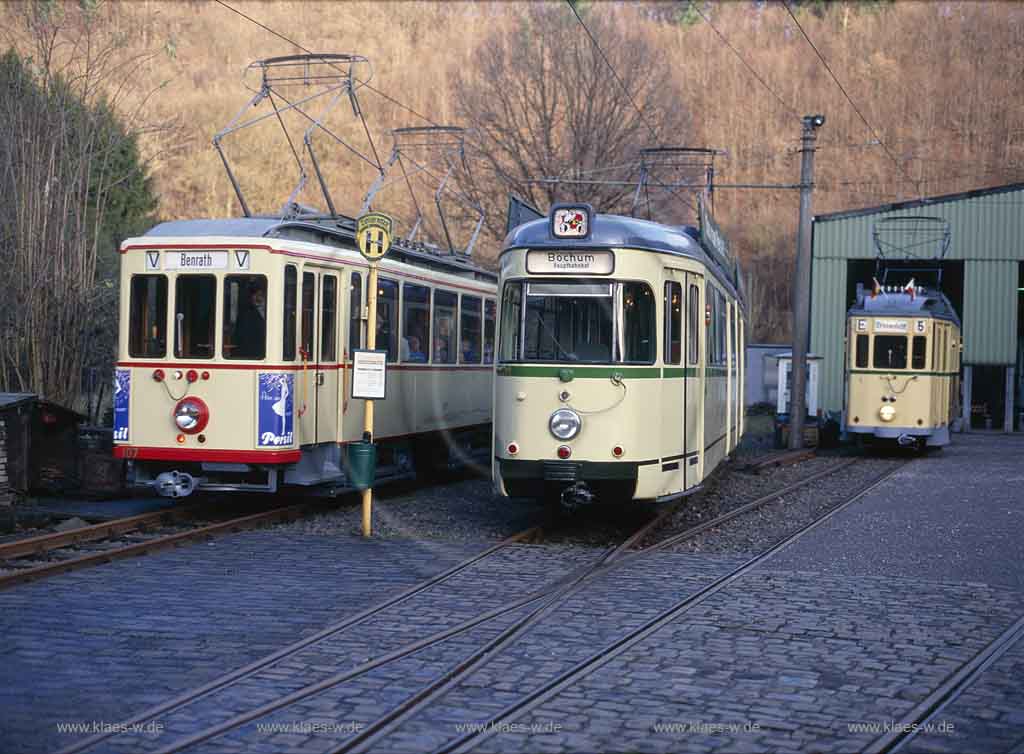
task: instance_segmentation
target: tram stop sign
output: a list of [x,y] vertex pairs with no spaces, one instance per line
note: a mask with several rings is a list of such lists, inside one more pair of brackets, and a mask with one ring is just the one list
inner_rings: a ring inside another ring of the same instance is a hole
[[359,249],[363,256],[370,261],[375,261],[384,257],[390,248],[393,225],[392,218],[382,213],[372,212],[358,217],[356,237]]

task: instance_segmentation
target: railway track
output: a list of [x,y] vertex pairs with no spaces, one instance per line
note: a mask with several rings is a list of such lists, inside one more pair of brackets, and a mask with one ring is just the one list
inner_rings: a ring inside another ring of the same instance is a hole
[[[666,509],[589,563],[524,596],[506,602],[455,625],[385,653],[261,705],[254,707],[157,749],[162,754],[185,750],[365,675],[374,670],[456,637],[470,630],[518,610],[525,611],[504,630],[400,704],[344,742],[339,751],[367,751],[409,717],[442,696],[470,673],[515,641],[597,575],[721,525],[858,462],[852,458],[744,504],[713,519],[647,546],[639,546],[670,518],[675,507]],[[262,659],[131,718],[124,725],[135,725],[168,715],[247,678],[319,642],[337,635],[439,584],[499,550],[537,536],[536,529],[523,532],[386,601]],[[61,751],[65,754],[86,751],[110,736],[101,733]],[[725,581],[719,580],[701,591],[700,601],[746,572],[737,570]],[[840,507],[844,507],[867,492],[866,488]],[[678,614],[679,606],[673,606],[671,616]],[[773,550],[751,563],[769,556]],[[697,604],[695,596],[688,604]]]
[[[276,523],[290,521],[322,508],[321,503],[301,503],[276,508],[212,523],[203,522],[190,525],[189,519],[203,512],[199,505],[133,516],[65,532],[58,532],[10,542],[0,546],[0,567],[10,571],[0,574],[0,589],[120,559],[135,557],[193,541]],[[185,526],[184,530],[150,535],[144,532],[158,526]],[[92,552],[76,555],[67,548],[78,548],[84,545],[96,548]],[[126,536],[137,541],[119,541]],[[47,558],[45,562],[36,562],[41,558]]]
[[[864,749],[864,754],[889,754],[900,751],[946,709],[990,667],[1024,638],[1024,616],[1022,616],[980,651],[977,655],[948,677],[943,683],[892,726],[892,730],[877,739]],[[1016,747],[1015,752],[1024,751],[1024,739]]]

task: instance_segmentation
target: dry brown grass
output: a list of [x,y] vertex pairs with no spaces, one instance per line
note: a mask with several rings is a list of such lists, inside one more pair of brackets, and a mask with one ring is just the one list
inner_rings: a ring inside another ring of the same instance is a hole
[[[1024,107],[1018,87],[1024,68],[1024,5],[1000,2],[900,2],[877,12],[846,2],[822,18],[803,12],[799,20],[913,182],[908,180],[879,146],[864,146],[873,139],[779,4],[723,3],[703,4],[713,22],[798,115],[822,111],[829,119],[820,136],[814,206],[818,213],[1016,181],[1024,178]],[[238,214],[234,196],[209,139],[247,100],[239,75],[250,61],[300,50],[213,2],[137,0],[112,6],[111,19],[124,34],[128,52],[162,47],[166,52],[139,72],[145,88],[162,87],[147,116],[153,121],[177,120],[176,132],[146,142],[165,218]],[[509,28],[531,3],[411,2],[238,2],[232,6],[314,51],[363,53],[374,62],[376,87],[441,124],[451,119],[450,72],[473,65],[475,49],[493,28]],[[720,182],[795,183],[799,172],[799,120],[755,81],[705,23],[684,26],[659,23],[646,5],[593,3],[589,12],[613,15],[616,22],[641,28],[673,62],[696,132],[690,143],[728,150],[719,163]],[[757,337],[786,337],[790,269],[797,214],[797,193],[720,189],[714,209],[758,285],[764,305]],[[255,209],[270,210],[280,206],[295,182],[295,170],[268,128],[229,145]],[[423,122],[380,97],[366,91],[360,99],[382,156],[390,149],[389,129]],[[353,212],[374,175],[369,167],[340,159],[328,166],[340,210]],[[358,125],[347,121],[340,130],[360,144]],[[495,253],[495,238],[483,246],[484,256]]]

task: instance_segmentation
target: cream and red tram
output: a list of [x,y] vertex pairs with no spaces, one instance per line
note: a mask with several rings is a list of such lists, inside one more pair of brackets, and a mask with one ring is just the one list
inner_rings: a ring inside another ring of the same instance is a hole
[[[246,219],[168,222],[122,244],[120,332],[114,399],[115,455],[128,460],[129,481],[177,497],[199,490],[276,491],[280,485],[326,485],[337,491],[350,487],[345,444],[362,439],[364,401],[351,399],[351,353],[365,344],[367,263],[355,248],[353,220],[292,220]],[[387,399],[376,402],[375,440],[381,444],[378,478],[397,477],[489,450],[496,308],[494,274],[474,265],[463,255],[441,255],[399,240],[379,266],[377,348],[388,351]]]
[[906,287],[886,286],[869,294],[860,290],[856,304],[848,310],[846,369],[846,430],[857,438],[921,448],[949,444],[951,424],[959,417],[959,379],[962,341],[960,320],[948,298],[936,289],[914,286],[912,281]]
[[746,318],[738,271],[710,217],[702,212],[702,229],[666,226],[629,217],[594,214],[588,205],[555,205],[549,216],[521,224],[508,234],[499,262],[500,316],[495,382],[493,482],[500,495],[541,497],[567,504],[596,498],[609,502],[637,499],[664,501],[692,492],[736,448],[743,431],[743,347]]

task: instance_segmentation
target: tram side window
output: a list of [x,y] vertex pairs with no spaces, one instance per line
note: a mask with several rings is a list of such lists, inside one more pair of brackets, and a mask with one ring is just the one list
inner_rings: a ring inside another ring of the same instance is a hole
[[175,341],[174,353],[177,358],[195,358],[204,359],[213,358],[215,346],[216,278],[212,275],[179,275],[176,282]]
[[129,355],[133,357],[155,357],[162,358],[166,356],[167,298],[167,278],[163,275],[137,275],[132,277],[130,298]]
[[907,336],[899,336],[876,335],[874,339],[874,360],[873,364],[874,368],[893,369],[905,369],[907,364]]
[[869,336],[866,334],[858,334],[856,337],[856,345],[855,362],[856,368],[867,368],[869,360]]
[[297,268],[293,265],[286,265],[284,277],[283,316],[282,358],[286,361],[294,361],[296,354],[297,291]]
[[716,290],[715,296],[716,300],[717,335],[718,337],[717,351],[718,363],[721,365],[725,365],[727,361],[727,350],[726,346],[727,340],[727,316],[724,296]]
[[485,299],[484,304],[484,327],[483,350],[483,363],[490,364],[494,362],[494,347],[496,323],[497,305],[495,300],[491,299]]
[[682,332],[682,285],[676,282],[669,281],[665,283],[664,304],[664,352],[663,359],[666,364],[681,364]]
[[337,298],[337,277],[333,275],[324,275],[322,279],[321,328],[321,341],[320,360],[324,362],[331,362],[336,360]]
[[499,361],[511,361],[518,359],[519,351],[520,325],[522,310],[522,284],[518,282],[507,282],[504,287],[502,299],[502,309],[500,325],[499,348]]
[[400,360],[404,362],[419,363],[427,363],[429,350],[429,324],[430,288],[418,285],[403,283],[403,329],[400,347]]
[[700,306],[699,287],[695,285],[689,285],[689,309],[688,332],[688,363],[691,365],[697,365],[699,361],[699,338],[701,318],[700,315]]
[[387,352],[386,361],[391,362],[396,360],[398,353],[397,343],[398,339],[398,283],[392,280],[380,279],[378,287],[376,341],[375,350],[383,350]]
[[710,284],[706,282],[705,291],[706,324],[705,327],[707,344],[706,349],[706,364],[711,365],[717,363],[717,356],[716,352],[717,344],[717,334],[716,336],[717,323],[715,315],[715,305],[714,290]]
[[461,300],[460,341],[459,363],[479,364],[481,360],[481,345],[482,327],[481,316],[482,302],[481,298],[462,295]]
[[456,324],[457,294],[450,292],[436,289],[434,297],[433,345],[432,352],[434,363],[452,364],[456,362],[457,348],[455,322]]
[[315,316],[315,274],[310,272],[304,272],[302,278],[301,309],[301,327],[300,348],[303,361],[312,361],[314,357],[313,352]]
[[349,312],[350,310],[349,339],[349,346],[350,352],[360,348],[362,344],[362,286],[360,273],[351,273]]
[[622,306],[623,310],[624,343],[625,351],[623,358],[624,362],[641,363],[654,363],[656,353],[655,298],[649,286],[645,283],[623,282]]
[[927,340],[925,336],[914,336],[912,343],[912,356],[911,367],[914,369],[925,369]]
[[261,359],[265,358],[266,332],[266,297],[267,281],[264,275],[229,275],[224,280],[222,351],[224,358],[233,359]]

